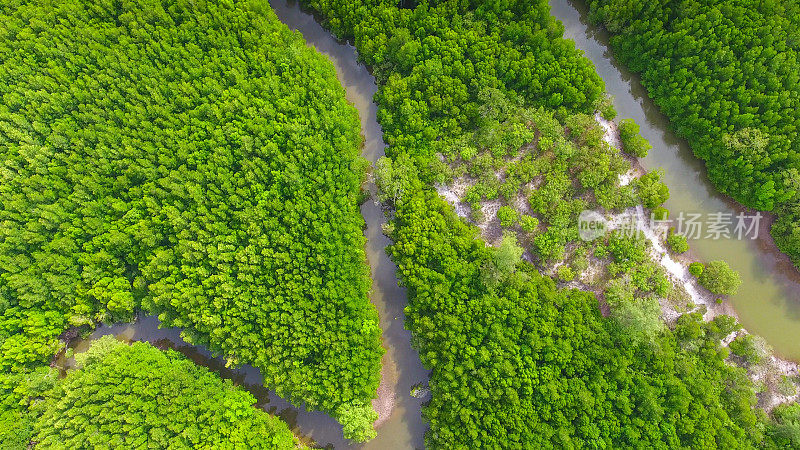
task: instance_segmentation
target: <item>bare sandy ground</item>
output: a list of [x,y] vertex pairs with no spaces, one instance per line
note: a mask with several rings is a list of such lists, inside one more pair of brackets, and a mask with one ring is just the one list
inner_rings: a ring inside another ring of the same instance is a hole
[[397,373],[395,363],[386,352],[382,358],[381,377],[380,383],[377,390],[377,398],[372,400],[373,409],[378,413],[378,419],[373,423],[376,428],[386,422],[391,416],[396,403]]
[[[650,257],[663,268],[667,276],[680,294],[680,302],[661,299],[662,317],[666,323],[671,324],[681,315],[687,312],[700,311],[707,322],[722,314],[737,316],[729,302],[716,303],[716,296],[701,286],[695,277],[688,272],[688,264],[694,261],[690,254],[674,255],[669,251],[665,242],[666,230],[654,229],[645,210],[641,206],[624,211],[620,214],[606,216],[609,231],[619,227],[623,220],[632,220],[650,243]],[[788,395],[779,392],[777,386],[781,377],[797,377],[800,373],[800,367],[794,362],[777,358],[769,348],[764,348],[768,355],[763,363],[754,367],[747,367],[748,375],[763,390],[758,394],[759,406],[768,411],[782,403],[796,401],[800,396],[796,393]],[[500,205],[499,201],[486,201],[481,204],[485,219],[478,224],[470,219],[470,207],[461,201],[465,192],[475,181],[467,178],[458,178],[450,186],[436,185],[437,192],[453,206],[459,216],[466,218],[480,229],[482,237],[488,245],[496,244],[503,233],[495,214]],[[590,264],[590,268],[575,281],[562,283],[563,287],[591,291],[598,295],[600,308],[605,317],[611,312],[603,300],[602,292],[590,282],[601,269]],[[595,118],[605,132],[604,140],[616,149],[621,149],[616,123],[603,119],[598,113]],[[625,185],[645,173],[637,159],[626,155],[632,166],[629,172],[620,176],[620,184]],[[530,210],[524,195],[514,201],[519,210],[526,213]],[[722,341],[722,345],[727,346],[738,334],[747,334],[747,330],[740,330]],[[554,274],[558,264],[547,271]],[[526,250],[525,259],[531,261],[531,256]],[[733,356],[729,363],[735,364]],[[768,231],[763,234],[769,236]]]

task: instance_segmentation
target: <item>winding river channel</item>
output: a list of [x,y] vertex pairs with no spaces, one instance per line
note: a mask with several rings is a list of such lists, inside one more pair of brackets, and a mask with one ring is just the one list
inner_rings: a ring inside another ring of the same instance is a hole
[[[740,212],[751,214],[728,198],[718,193],[708,179],[703,163],[694,156],[686,141],[678,137],[672,130],[667,119],[648,97],[636,74],[632,74],[617,62],[608,46],[609,34],[588,22],[588,7],[583,1],[567,0],[550,0],[551,13],[565,25],[564,37],[572,40],[594,64],[599,74],[605,82],[607,92],[613,96],[618,118],[633,118],[641,127],[641,134],[654,146],[648,156],[639,161],[645,169],[664,168],[665,174],[664,181],[670,189],[671,196],[666,205],[674,218],[681,212],[702,214],[703,219],[713,212],[730,213],[734,218]],[[765,338],[774,349],[778,356],[800,362],[800,276],[789,260],[776,249],[769,234],[770,217],[763,217],[757,239],[713,239],[703,238],[690,240],[693,257],[703,261],[723,259],[741,274],[743,282],[738,294],[725,302],[731,302],[723,306],[726,313],[734,313],[746,329]]]
[[[306,443],[324,447],[373,449],[378,450],[423,448],[423,439],[427,426],[421,418],[421,405],[425,398],[419,399],[410,395],[413,386],[419,383],[427,385],[428,372],[422,366],[417,352],[410,345],[410,333],[404,329],[404,308],[407,302],[405,289],[398,287],[395,266],[386,253],[385,248],[390,242],[380,229],[386,219],[380,205],[369,199],[360,208],[366,223],[366,253],[372,276],[371,300],[378,310],[383,343],[386,353],[383,358],[382,380],[378,392],[380,398],[373,403],[380,415],[377,428],[378,436],[365,445],[355,445],[343,439],[341,426],[326,414],[295,407],[262,386],[262,376],[257,369],[246,365],[236,369],[227,369],[223,358],[215,358],[205,347],[189,345],[182,339],[178,328],[160,328],[158,317],[143,315],[130,324],[103,325],[85,339],[75,339],[69,344],[77,352],[85,350],[94,339],[111,334],[128,341],[148,341],[162,348],[172,348],[179,351],[197,363],[210,369],[244,387],[257,398],[259,407],[281,416]],[[338,40],[320,26],[311,14],[302,10],[295,0],[270,0],[271,5],[280,20],[293,30],[298,30],[309,44],[329,58],[336,68],[337,76],[346,90],[347,98],[358,110],[365,140],[361,155],[373,163],[385,153],[382,131],[376,117],[377,107],[372,99],[377,89],[374,78],[363,64],[358,63],[355,47]]]
[[[379,205],[369,199],[360,208],[366,222],[366,251],[373,278],[371,300],[378,310],[385,349],[383,376],[376,408],[381,412],[377,438],[362,447],[343,441],[341,426],[324,413],[305,411],[290,404],[262,386],[259,370],[249,366],[227,370],[223,359],[214,357],[206,348],[185,344],[176,328],[161,329],[155,316],[142,316],[134,323],[102,326],[86,339],[75,340],[69,344],[78,351],[84,350],[91,341],[103,335],[113,334],[122,339],[148,341],[162,347],[174,348],[198,363],[243,386],[256,396],[259,406],[284,418],[307,443],[338,448],[403,449],[422,448],[426,425],[421,418],[420,410],[422,401],[409,395],[413,385],[427,382],[428,372],[422,367],[417,352],[410,347],[410,333],[403,328],[406,294],[397,284],[396,268],[384,251],[389,242],[380,230],[385,218]],[[641,127],[641,134],[654,145],[649,156],[640,161],[644,168],[664,167],[671,197],[666,206],[674,214],[723,212],[735,215],[743,209],[716,192],[707,179],[703,163],[694,157],[686,142],[675,135],[666,119],[648,98],[637,77],[618,64],[609,50],[607,34],[588,23],[585,4],[564,0],[550,0],[552,14],[565,24],[565,38],[572,39],[594,64],[612,96],[620,118],[634,118]],[[800,362],[800,277],[789,261],[776,250],[768,234],[768,218],[764,218],[759,240],[701,239],[690,240],[693,256],[702,260],[725,259],[742,274],[743,284],[739,294],[722,307],[729,312],[735,312],[746,329],[766,338],[780,356]],[[385,152],[381,129],[376,120],[376,107],[372,99],[377,88],[373,77],[357,59],[355,49],[349,44],[338,41],[292,0],[269,0],[277,15],[287,26],[302,33],[309,44],[330,58],[347,93],[347,98],[359,111],[365,142],[362,155],[373,163]]]

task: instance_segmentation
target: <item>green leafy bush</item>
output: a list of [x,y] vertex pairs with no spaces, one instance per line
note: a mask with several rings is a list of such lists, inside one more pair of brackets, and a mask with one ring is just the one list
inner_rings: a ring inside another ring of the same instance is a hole
[[477,147],[471,146],[465,146],[461,151],[460,155],[464,160],[468,161],[472,159],[477,155],[478,151]]
[[614,106],[612,98],[608,96],[603,96],[598,99],[596,106],[596,109],[605,120],[613,120],[617,116],[617,112]]
[[773,412],[776,421],[770,425],[767,430],[768,435],[774,445],[774,448],[800,448],[800,404],[796,403],[789,403],[777,406]]
[[730,343],[729,348],[733,354],[744,359],[747,364],[754,365],[760,364],[768,356],[767,345],[763,340],[749,334],[742,334],[737,337]]
[[515,237],[512,233],[504,233],[500,245],[493,251],[493,262],[492,266],[496,269],[498,278],[510,275],[515,272],[524,251],[519,245]]
[[667,220],[669,217],[669,210],[662,206],[661,206],[654,208],[652,211],[651,218],[654,220]]
[[556,273],[559,280],[566,282],[573,281],[576,275],[574,269],[569,266],[562,265],[557,268]]
[[619,122],[619,128],[618,126],[620,140],[624,151],[639,158],[644,158],[652,147],[648,141],[639,134],[640,129],[633,119],[624,119]]
[[798,387],[794,380],[790,377],[785,375],[781,375],[776,388],[777,392],[781,395],[789,397],[796,395]]
[[498,211],[497,214],[500,224],[503,228],[510,228],[516,226],[519,221],[520,217],[519,213],[512,207],[508,206],[501,206]]
[[680,254],[688,251],[689,247],[686,236],[676,233],[671,229],[667,238],[667,243],[672,251],[675,253]]
[[378,197],[381,202],[392,203],[401,199],[404,192],[411,189],[410,181],[416,174],[412,172],[413,166],[406,161],[401,161],[395,162],[387,157],[381,157],[375,164],[374,176],[375,182],[378,188]]
[[669,192],[668,187],[660,180],[663,176],[663,170],[659,169],[647,173],[639,178],[634,180],[633,184],[642,203],[647,208],[654,208],[659,206],[665,202],[669,197]]
[[700,277],[704,271],[705,267],[702,263],[698,262],[692,262],[689,266],[689,272],[696,277]]
[[664,323],[661,318],[661,307],[656,299],[652,297],[646,297],[633,300],[620,302],[612,311],[612,315],[620,324],[624,329],[630,338],[636,342],[647,343],[651,342],[657,338],[658,333],[664,329]]
[[520,225],[523,231],[530,233],[536,232],[539,226],[539,220],[535,217],[528,215],[522,215],[520,218]]
[[364,405],[355,407],[343,406],[335,415],[343,426],[343,435],[357,442],[365,442],[374,438],[377,434],[373,427],[373,423],[378,419],[378,414],[372,409],[371,405]]
[[735,295],[741,283],[740,275],[734,270],[724,261],[712,261],[706,265],[702,272],[699,276],[699,280],[702,285],[711,292],[715,294],[726,295]]
[[575,257],[572,262],[571,266],[575,272],[579,274],[587,270],[589,266],[589,262],[587,256],[581,255]]

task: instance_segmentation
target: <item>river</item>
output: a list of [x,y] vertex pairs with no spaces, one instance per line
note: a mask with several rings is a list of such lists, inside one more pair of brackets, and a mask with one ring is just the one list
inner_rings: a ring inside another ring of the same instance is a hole
[[[360,208],[367,225],[366,234],[367,239],[366,252],[371,269],[373,288],[370,298],[378,310],[384,346],[387,350],[384,360],[384,371],[390,370],[388,387],[396,395],[394,409],[390,418],[378,426],[378,436],[362,447],[366,449],[406,449],[423,447],[423,438],[428,425],[421,418],[421,400],[410,396],[412,386],[421,382],[427,384],[428,372],[423,368],[416,350],[411,348],[411,335],[404,327],[404,308],[407,302],[405,290],[399,287],[396,275],[396,267],[384,250],[391,242],[382,232],[381,226],[386,219],[381,207],[376,201],[368,200]],[[365,142],[362,155],[373,163],[384,154],[385,145],[382,130],[377,121],[377,105],[372,101],[377,88],[374,78],[363,64],[358,62],[355,48],[350,44],[338,41],[317,23],[313,15],[302,10],[295,0],[270,0],[270,4],[281,21],[291,29],[300,31],[307,42],[323,54],[327,55],[335,66],[339,80],[346,90],[347,99],[358,109]],[[347,444],[342,442],[340,427],[337,427],[338,440],[335,435],[323,441],[315,437],[317,442],[338,441],[336,448],[347,448]],[[375,199],[375,187],[371,184],[370,188]],[[300,429],[305,432],[302,422]]]
[[[393,406],[388,417],[380,417],[377,437],[364,445],[356,445],[343,439],[341,426],[327,414],[320,412],[310,412],[292,405],[263,386],[261,374],[256,368],[247,365],[234,369],[227,369],[223,358],[215,358],[205,347],[188,345],[180,336],[180,328],[159,328],[159,320],[154,316],[142,315],[133,323],[102,325],[85,339],[75,339],[69,344],[77,352],[85,350],[94,339],[111,334],[127,341],[148,341],[159,347],[176,349],[200,365],[207,367],[250,391],[257,399],[259,407],[281,416],[307,444],[338,449],[358,448],[379,450],[423,448],[423,440],[427,425],[421,418],[421,405],[424,400],[410,396],[412,386],[418,383],[427,384],[428,371],[423,368],[416,350],[412,349],[410,333],[404,328],[404,308],[407,302],[405,290],[397,286],[396,267],[384,250],[391,243],[381,230],[385,217],[380,205],[372,200],[367,200],[360,208],[366,223],[366,253],[372,276],[372,288],[370,299],[378,311],[383,344],[386,350],[382,363],[383,368],[381,385],[379,391],[384,404],[376,408],[379,412],[387,410],[386,406]],[[385,154],[382,130],[376,118],[377,107],[372,100],[378,86],[364,64],[359,64],[354,46],[337,40],[317,23],[312,15],[303,11],[294,0],[271,0],[270,4],[280,20],[291,29],[300,31],[308,44],[329,58],[336,68],[337,76],[346,90],[347,98],[358,110],[365,140],[362,155],[372,163]],[[68,364],[62,357],[58,362],[63,366]],[[374,184],[368,187],[374,193]]]
[[[421,400],[409,395],[413,385],[427,380],[428,372],[421,366],[417,352],[410,347],[410,333],[403,328],[406,299],[405,291],[397,285],[396,268],[384,251],[389,241],[381,232],[384,215],[379,205],[370,199],[360,207],[366,223],[366,251],[373,278],[371,300],[378,310],[386,354],[383,361],[384,375],[380,390],[394,397],[394,407],[390,416],[379,425],[377,438],[364,445],[355,445],[343,440],[340,426],[326,414],[295,407],[263,387],[260,371],[250,366],[227,370],[222,359],[213,357],[206,348],[186,344],[180,337],[180,330],[175,328],[160,329],[158,318],[144,315],[132,324],[102,325],[87,339],[75,340],[69,344],[78,351],[84,350],[91,341],[103,335],[113,334],[123,339],[147,341],[162,347],[175,348],[199,364],[208,367],[245,388],[255,395],[259,407],[281,416],[308,443],[339,448],[390,449],[422,448],[426,426],[421,417]],[[565,38],[572,39],[594,64],[614,102],[620,118],[633,118],[640,124],[642,135],[654,145],[649,155],[640,161],[644,168],[663,167],[666,172],[665,183],[670,187],[671,197],[666,206],[674,215],[680,212],[721,212],[735,214],[743,210],[716,191],[707,179],[702,162],[695,158],[685,141],[675,135],[666,119],[647,96],[637,77],[616,62],[608,48],[608,34],[587,23],[585,5],[562,0],[551,0],[552,14],[565,23]],[[780,356],[800,362],[800,276],[788,260],[776,250],[764,228],[757,240],[713,239],[695,239],[690,241],[695,256],[701,260],[724,259],[742,274],[743,285],[728,307],[736,312],[745,328],[766,338]],[[373,77],[357,59],[355,49],[349,44],[337,41],[293,0],[271,0],[270,4],[280,19],[292,29],[300,31],[308,43],[330,58],[350,101],[359,111],[365,142],[362,155],[373,163],[385,153],[382,132],[376,120],[376,105],[371,101],[377,88]]]
[[[718,212],[732,214],[734,218],[740,212],[752,214],[718,192],[707,178],[704,163],[694,156],[686,141],[678,137],[671,128],[668,120],[648,97],[637,76],[617,62],[608,46],[609,36],[607,32],[590,24],[587,18],[588,6],[581,1],[550,0],[551,13],[565,25],[564,37],[573,41],[595,65],[598,73],[605,82],[607,92],[613,96],[618,118],[632,118],[641,126],[641,134],[654,146],[648,156],[640,160],[641,165],[648,170],[660,167],[666,171],[664,181],[670,189],[671,196],[666,205],[674,218],[681,212],[707,214]],[[778,356],[800,362],[800,275],[788,259],[778,251],[768,233],[769,217],[764,217],[757,239],[709,238],[691,239],[692,256],[705,262],[722,258],[741,274],[743,283],[737,295],[726,301],[725,309],[735,313],[746,330],[766,338]]]

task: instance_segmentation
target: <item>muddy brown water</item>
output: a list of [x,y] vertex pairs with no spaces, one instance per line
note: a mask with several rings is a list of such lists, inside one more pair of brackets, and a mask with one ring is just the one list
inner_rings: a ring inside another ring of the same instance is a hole
[[[260,408],[283,417],[307,443],[337,448],[392,449],[422,448],[427,426],[421,418],[421,400],[409,395],[413,385],[427,382],[428,372],[422,367],[417,353],[410,345],[410,334],[403,326],[406,295],[397,285],[396,268],[384,251],[390,241],[380,232],[384,217],[379,205],[368,199],[360,208],[366,222],[367,254],[373,277],[371,300],[378,309],[386,354],[384,358],[384,387],[394,393],[395,403],[391,415],[377,428],[378,437],[364,445],[356,445],[342,439],[341,427],[325,413],[308,411],[290,404],[263,386],[260,372],[250,365],[228,370],[222,358],[215,357],[205,347],[186,344],[177,328],[160,328],[157,317],[144,315],[131,324],[102,325],[86,339],[75,339],[69,344],[77,351],[85,350],[93,339],[111,334],[125,340],[148,341],[162,348],[175,348],[198,364],[209,368],[253,393]],[[685,141],[676,136],[666,119],[647,96],[636,75],[629,72],[617,62],[608,48],[608,35],[586,21],[586,6],[579,2],[551,0],[552,14],[565,24],[565,38],[574,40],[592,62],[603,79],[619,114],[618,119],[632,117],[640,124],[642,135],[654,145],[649,156],[639,161],[646,168],[664,167],[671,197],[666,206],[673,212],[725,212],[735,214],[743,209],[716,191],[707,179],[702,162],[695,158]],[[778,252],[762,227],[760,240],[711,239],[690,240],[694,255],[703,260],[725,259],[742,274],[743,284],[738,295],[729,300],[743,325],[750,331],[764,336],[781,356],[800,362],[800,276],[787,259]],[[374,163],[385,152],[381,129],[376,120],[376,106],[372,100],[377,87],[368,69],[359,63],[353,46],[337,40],[317,23],[313,15],[303,10],[294,1],[272,0],[270,4],[280,19],[292,29],[300,32],[309,44],[330,58],[347,93],[348,100],[358,109],[365,138],[363,156]]]
[[[751,213],[717,191],[707,178],[703,162],[694,156],[686,141],[675,134],[666,118],[649,98],[637,75],[632,73],[617,61],[609,47],[609,34],[602,29],[594,26],[587,19],[588,8],[583,1],[550,0],[551,13],[565,25],[564,37],[572,40],[594,64],[599,74],[605,82],[607,92],[614,97],[614,104],[618,113],[617,119],[632,118],[641,126],[641,134],[654,146],[648,156],[639,161],[645,169],[664,168],[665,182],[670,189],[671,196],[666,205],[674,218],[680,213],[700,213],[704,219],[709,214],[719,212],[735,216],[740,212]],[[800,362],[800,275],[788,259],[776,249],[768,232],[769,217],[764,217],[757,239],[714,238],[691,239],[692,256],[704,261],[723,259],[741,274],[743,283],[737,295],[726,301],[748,331],[763,336],[779,356]]]
[[[207,367],[250,391],[257,399],[257,405],[267,411],[281,416],[306,443],[339,449],[357,448],[378,450],[423,448],[423,439],[428,426],[421,418],[421,405],[426,400],[412,397],[409,393],[415,384],[427,385],[428,373],[422,366],[417,352],[410,346],[410,333],[404,329],[404,308],[407,302],[406,291],[398,286],[395,266],[384,250],[391,242],[380,232],[385,217],[379,204],[368,199],[360,208],[366,223],[366,253],[372,276],[371,300],[378,310],[383,344],[386,350],[383,362],[383,379],[380,391],[394,398],[391,413],[377,428],[378,436],[366,444],[358,445],[342,439],[342,426],[325,413],[305,411],[285,401],[263,386],[261,374],[256,368],[247,365],[234,369],[226,369],[224,358],[214,357],[207,348],[187,344],[180,336],[180,328],[159,328],[159,319],[154,316],[142,315],[132,323],[101,325],[87,339],[75,339],[69,345],[77,352],[85,350],[94,339],[110,334],[127,341],[147,341],[161,348],[172,348],[182,353],[198,364]],[[301,9],[295,1],[271,0],[270,4],[281,21],[291,29],[299,31],[310,46],[329,57],[346,92],[347,98],[358,110],[365,139],[362,155],[373,163],[385,153],[382,131],[376,119],[377,106],[373,103],[373,96],[377,89],[374,78],[363,64],[358,63],[355,47],[347,43],[339,41],[320,26],[311,14]],[[70,364],[62,358],[58,364]]]

